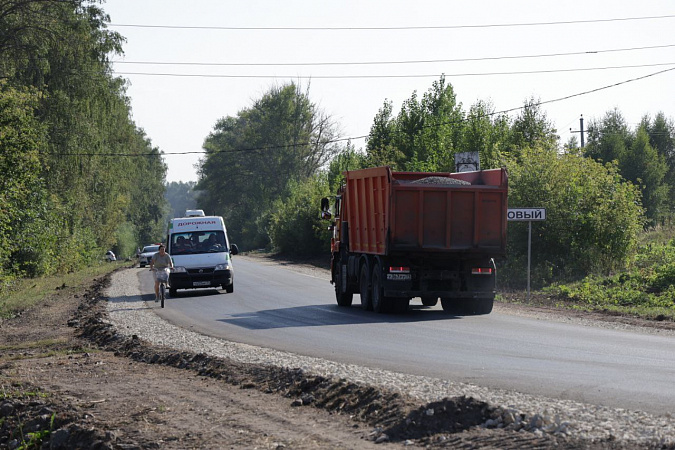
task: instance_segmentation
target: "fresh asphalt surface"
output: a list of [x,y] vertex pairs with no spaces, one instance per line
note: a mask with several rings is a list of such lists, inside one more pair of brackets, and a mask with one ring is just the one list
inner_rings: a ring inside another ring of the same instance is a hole
[[[340,362],[509,390],[612,407],[634,409],[660,414],[673,413],[675,402],[675,337],[552,322],[495,312],[487,316],[459,317],[445,314],[439,305],[433,308],[423,307],[418,299],[412,299],[410,310],[404,314],[379,314],[361,310],[359,294],[355,294],[352,308],[337,307],[332,286],[328,280],[304,275],[277,265],[263,265],[249,259],[235,257],[235,291],[226,295],[223,290],[203,289],[178,291],[178,298],[169,298],[164,310],[156,309],[157,313],[174,324],[211,336]],[[143,293],[152,293],[151,274],[145,269],[140,274]]]

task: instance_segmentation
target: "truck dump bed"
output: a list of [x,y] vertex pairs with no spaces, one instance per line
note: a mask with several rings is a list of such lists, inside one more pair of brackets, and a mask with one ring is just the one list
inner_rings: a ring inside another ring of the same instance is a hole
[[342,219],[349,224],[349,250],[355,252],[384,255],[400,252],[486,252],[498,257],[505,253],[506,243],[507,192],[508,184],[506,171],[502,169],[457,173],[392,172],[389,167],[372,168],[345,172],[347,184],[343,201]]

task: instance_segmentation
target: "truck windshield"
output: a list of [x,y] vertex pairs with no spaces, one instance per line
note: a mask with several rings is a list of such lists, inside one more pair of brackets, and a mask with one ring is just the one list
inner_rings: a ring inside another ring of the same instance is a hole
[[195,231],[193,232],[188,232],[172,234],[170,238],[169,251],[171,255],[211,253],[228,251],[227,243],[225,235],[223,231]]

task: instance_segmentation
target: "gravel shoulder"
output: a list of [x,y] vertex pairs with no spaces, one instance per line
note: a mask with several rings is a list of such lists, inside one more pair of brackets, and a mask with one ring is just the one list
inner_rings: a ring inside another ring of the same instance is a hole
[[[494,392],[475,386],[373,370],[213,339],[171,326],[157,317],[139,298],[137,270],[120,270],[107,279],[95,280],[85,293],[60,289],[45,306],[0,324],[0,381],[4,394],[0,399],[0,448],[17,448],[30,430],[51,429],[51,448],[391,448],[395,447],[500,448],[675,448],[675,421],[670,417],[656,417],[641,413],[531,397],[512,392]],[[541,315],[542,320],[568,320],[557,312],[500,304],[514,314]],[[265,259],[265,264],[279,264],[324,278],[327,272],[310,264],[291,265],[285,261]],[[165,340],[182,343],[169,348],[156,344]]]

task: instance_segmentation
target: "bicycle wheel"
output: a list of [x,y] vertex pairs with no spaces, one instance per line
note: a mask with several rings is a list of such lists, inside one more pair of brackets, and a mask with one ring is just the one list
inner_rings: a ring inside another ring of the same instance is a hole
[[164,308],[165,299],[166,295],[166,286],[164,283],[160,283],[160,294],[161,308]]

